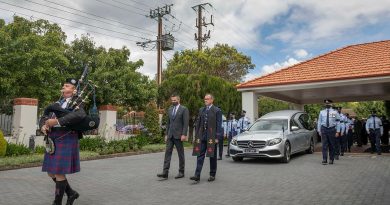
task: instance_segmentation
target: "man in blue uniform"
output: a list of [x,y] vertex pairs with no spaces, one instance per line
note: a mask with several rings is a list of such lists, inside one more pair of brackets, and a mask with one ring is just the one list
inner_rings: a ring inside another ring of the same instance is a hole
[[338,128],[337,132],[341,133],[340,134],[339,136],[335,138],[335,159],[338,160],[340,155],[343,156],[344,154],[343,138],[345,137],[344,135],[345,129],[344,118],[345,116],[341,113],[342,107],[336,107],[338,112],[340,116],[340,121],[338,121]]
[[218,142],[222,139],[223,135],[222,124],[222,111],[217,107],[213,105],[214,97],[210,94],[206,94],[204,98],[205,107],[200,108],[196,125],[196,131],[193,152],[193,156],[197,156],[197,164],[195,172],[195,175],[189,179],[199,182],[202,169],[205,157],[206,156],[210,158],[210,176],[207,181],[211,182],[215,180],[217,168],[217,153],[216,151]]
[[335,137],[338,137],[340,133],[338,132],[339,128],[337,123],[340,119],[339,113],[336,110],[332,109],[332,101],[328,99],[327,99],[325,100],[324,101],[325,105],[325,109],[324,109],[320,111],[318,119],[317,128],[322,139],[322,149],[323,159],[322,164],[325,165],[327,164],[328,154],[328,149],[329,151],[329,164],[333,164],[334,162],[334,155]]
[[353,131],[354,127],[354,123],[352,119],[349,115],[349,113],[347,113],[345,114],[346,118],[346,127],[347,139],[347,143],[346,143],[348,150],[348,152],[351,152],[351,148],[353,144],[353,138],[354,134]]
[[230,157],[230,143],[233,137],[237,135],[237,121],[235,118],[234,113],[231,113],[228,120],[225,122],[223,126],[224,130],[224,137],[228,139],[228,144],[226,157]]
[[371,111],[372,115],[367,119],[366,126],[366,130],[369,135],[369,137],[371,145],[371,153],[373,153],[376,146],[377,155],[381,155],[381,148],[380,139],[382,134],[383,136],[383,129],[382,122],[380,118],[376,116],[376,111],[375,109]]
[[238,120],[237,125],[238,133],[242,133],[249,128],[250,123],[251,123],[249,118],[244,115],[246,115],[246,111],[244,109],[241,114],[241,118]]
[[[64,193],[68,196],[66,205],[72,205],[75,199],[79,198],[79,194],[71,188],[65,175],[75,173],[80,171],[79,148],[78,138],[81,133],[72,130],[66,127],[77,124],[87,116],[83,108],[85,106],[81,103],[74,111],[62,117],[58,118],[52,113],[42,116],[40,123],[40,130],[54,142],[55,146],[54,153],[45,153],[42,171],[47,172],[49,177],[56,183],[55,199],[52,205],[61,205]],[[77,81],[74,79],[67,79],[62,88],[62,99],[56,103],[63,108],[68,108],[71,101],[75,98],[73,95],[75,93]]]

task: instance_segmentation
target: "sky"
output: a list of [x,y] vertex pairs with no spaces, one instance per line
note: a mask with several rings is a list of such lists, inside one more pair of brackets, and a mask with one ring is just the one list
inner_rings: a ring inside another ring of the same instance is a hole
[[250,56],[256,67],[243,77],[242,81],[246,81],[278,70],[349,45],[390,39],[390,0],[241,0],[130,0],[69,0],[65,1],[47,0],[0,0],[0,17],[8,23],[12,21],[13,15],[21,16],[32,20],[45,19],[53,23],[58,23],[66,34],[68,43],[82,35],[90,34],[97,46],[118,48],[127,47],[131,50],[130,60],[135,61],[141,58],[144,62],[144,66],[140,68],[140,72],[152,78],[156,75],[157,68],[157,53],[153,43],[149,44],[147,48],[140,47],[135,43],[156,40],[157,30],[157,20],[148,17],[150,10],[173,4],[171,8],[171,15],[165,15],[163,19],[163,33],[171,33],[176,39],[174,51],[163,51],[163,69],[176,51],[180,51],[184,49],[197,49],[197,43],[194,39],[194,35],[197,31],[195,25],[197,14],[191,7],[199,4],[210,3],[204,6],[203,14],[208,23],[213,15],[214,26],[210,25],[203,29],[210,32],[210,39],[205,43],[204,47],[212,47],[217,43],[223,43],[232,46],[245,55]]

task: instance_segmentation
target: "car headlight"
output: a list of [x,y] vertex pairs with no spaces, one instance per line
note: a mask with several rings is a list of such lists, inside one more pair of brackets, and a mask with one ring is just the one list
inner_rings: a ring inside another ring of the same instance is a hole
[[274,138],[276,139],[272,139],[268,141],[268,145],[270,146],[278,144],[283,140],[280,138]]
[[231,142],[231,144],[237,146],[238,144],[237,143],[237,139],[233,138]]

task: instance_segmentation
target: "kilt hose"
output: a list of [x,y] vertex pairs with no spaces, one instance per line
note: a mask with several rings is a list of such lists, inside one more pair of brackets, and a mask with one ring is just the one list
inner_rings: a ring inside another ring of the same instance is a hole
[[74,131],[54,131],[49,133],[49,136],[53,141],[55,145],[55,153],[51,155],[52,154],[45,153],[44,158],[42,169],[43,172],[47,172],[51,174],[70,174],[75,173],[80,171],[79,146],[78,137],[78,133]]

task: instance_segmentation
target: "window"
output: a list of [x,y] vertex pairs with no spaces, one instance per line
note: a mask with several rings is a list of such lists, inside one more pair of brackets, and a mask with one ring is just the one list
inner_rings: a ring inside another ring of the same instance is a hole
[[263,131],[272,130],[276,130],[280,131],[287,128],[287,120],[279,119],[267,119],[263,120],[260,120],[253,124],[249,130],[250,131]]
[[301,115],[300,115],[298,119],[300,123],[305,129],[310,130],[311,130],[310,124],[309,121],[309,116],[307,114],[303,114]]

